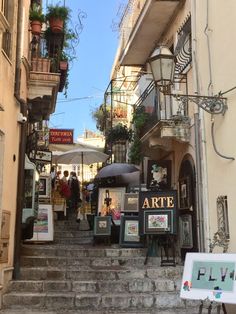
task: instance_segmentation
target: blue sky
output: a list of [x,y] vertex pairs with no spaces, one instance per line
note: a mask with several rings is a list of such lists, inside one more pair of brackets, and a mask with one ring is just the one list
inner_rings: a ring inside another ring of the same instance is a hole
[[[66,6],[70,7],[73,11],[73,21],[75,24],[77,14],[80,9],[87,14],[86,18],[82,20],[83,26],[83,30],[80,36],[80,41],[77,47],[77,60],[73,61],[73,66],[70,70],[67,100],[77,98],[90,97],[87,99],[82,99],[75,101],[67,101],[62,93],[58,94],[56,109],[55,113],[51,117],[48,127],[55,128],[65,128],[74,129],[74,141],[76,141],[77,137],[82,134],[85,128],[96,131],[96,127],[91,115],[91,111],[103,102],[104,93],[110,81],[110,74],[114,60],[118,42],[118,32],[114,30],[114,22],[118,22],[120,18],[119,12],[122,11],[122,4],[125,0],[66,0]],[[48,3],[56,4],[58,2],[49,0]]]

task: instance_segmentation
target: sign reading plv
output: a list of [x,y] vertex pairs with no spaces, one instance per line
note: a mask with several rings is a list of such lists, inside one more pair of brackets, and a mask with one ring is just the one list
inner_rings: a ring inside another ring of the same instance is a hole
[[209,253],[211,254],[203,253],[187,253],[186,257],[182,282],[180,297],[184,299],[193,299],[204,300],[207,298],[213,301],[224,303],[236,303],[236,254],[219,254]]
[[73,144],[73,129],[50,129],[49,132],[49,143],[52,144]]

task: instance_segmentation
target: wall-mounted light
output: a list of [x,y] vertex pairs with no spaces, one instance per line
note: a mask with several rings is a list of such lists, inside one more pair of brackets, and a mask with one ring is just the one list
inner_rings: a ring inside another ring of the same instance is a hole
[[161,46],[155,50],[153,54],[148,60],[155,83],[159,90],[166,95],[169,95],[174,97],[178,100],[185,104],[189,101],[194,102],[197,106],[201,108],[207,112],[213,114],[224,114],[227,109],[227,99],[221,96],[220,94],[215,96],[209,96],[182,94],[170,94],[170,86],[174,84],[175,66],[176,65],[175,56],[171,52],[167,46]]

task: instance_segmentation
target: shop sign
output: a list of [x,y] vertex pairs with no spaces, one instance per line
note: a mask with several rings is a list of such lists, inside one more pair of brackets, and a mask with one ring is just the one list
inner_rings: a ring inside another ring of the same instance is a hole
[[50,129],[49,132],[49,144],[73,144],[73,134],[74,130],[72,129]]
[[51,163],[52,159],[52,152],[50,151],[37,150],[36,152],[34,151],[33,150],[30,154],[30,159],[34,160],[35,161],[49,163]]
[[227,303],[232,303],[236,304],[236,254],[194,253],[187,253],[185,263],[180,297],[184,299],[188,299],[203,300],[208,299],[212,301]]

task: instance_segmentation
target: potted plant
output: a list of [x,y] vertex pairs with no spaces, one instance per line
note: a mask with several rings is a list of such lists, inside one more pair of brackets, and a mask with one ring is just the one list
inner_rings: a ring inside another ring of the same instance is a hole
[[46,20],[49,21],[50,29],[51,27],[52,32],[56,33],[60,33],[63,32],[63,29],[65,25],[65,23],[69,18],[70,13],[70,9],[64,6],[59,6],[58,4],[54,6],[52,5],[47,7],[47,9]]
[[42,14],[42,9],[37,3],[33,3],[32,7],[30,8],[29,17],[29,18],[31,22],[31,31],[33,35],[39,35],[41,32],[42,27],[42,23],[45,22],[45,17],[43,13]]

